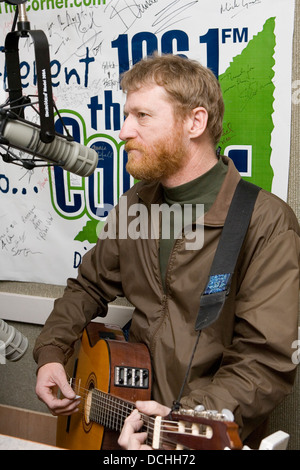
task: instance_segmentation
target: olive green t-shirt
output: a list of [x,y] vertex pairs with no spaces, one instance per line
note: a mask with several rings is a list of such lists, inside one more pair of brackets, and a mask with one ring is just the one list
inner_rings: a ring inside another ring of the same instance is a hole
[[[192,205],[193,211],[193,222],[196,218],[196,205],[200,204],[204,205],[204,213],[208,212],[208,211],[214,202],[223,182],[227,172],[227,165],[225,165],[221,158],[220,158],[216,165],[203,175],[189,182],[179,186],[170,188],[164,187],[164,202],[168,204],[168,206],[181,205],[181,214],[185,205]],[[165,285],[165,275],[169,259],[176,237],[174,234],[174,227],[171,225],[169,232],[169,236],[165,236],[161,232],[159,253],[161,277],[162,277],[163,285]],[[174,226],[174,218],[171,212],[170,224]],[[185,219],[181,216],[182,224]]]

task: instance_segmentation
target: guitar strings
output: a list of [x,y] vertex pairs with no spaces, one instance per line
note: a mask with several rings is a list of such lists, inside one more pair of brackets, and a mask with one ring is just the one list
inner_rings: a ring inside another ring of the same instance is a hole
[[[83,393],[82,397],[84,402],[85,402],[87,396],[90,392],[94,392],[92,405],[96,407],[98,406],[105,411],[108,408],[104,408],[103,403],[105,403],[110,409],[120,411],[119,406],[123,406],[121,408],[130,414],[136,407],[134,403],[125,400],[119,397],[115,396],[96,388],[88,389],[80,387]],[[218,414],[212,414],[212,412],[203,412],[203,417],[211,420],[222,421],[226,421],[226,416],[220,413]],[[170,421],[164,420],[167,424],[174,423],[174,421]],[[88,409],[89,404],[83,403],[83,406],[86,406]],[[140,412],[141,416],[148,417],[148,416]],[[202,424],[203,428],[208,426],[203,423]],[[126,418],[129,414],[122,414]],[[99,397],[96,396],[99,395]]]
[[[117,431],[121,431],[125,420],[136,407],[135,407],[134,403],[128,402],[120,398],[108,394],[96,388],[88,389],[81,387],[75,386],[75,390],[78,395],[81,395],[82,401],[80,407],[83,414],[88,416],[91,422],[96,422]],[[183,433],[178,430],[178,425],[176,422],[162,419],[160,425],[160,433],[181,434],[195,434],[191,427],[186,429],[186,427]],[[151,417],[140,412],[141,418],[144,423],[144,427],[148,434],[148,439],[152,439],[155,426],[155,418]],[[201,430],[201,424],[198,428],[197,434],[204,437],[208,434],[206,432],[207,426],[203,425]],[[162,436],[164,444],[175,445],[173,441]],[[90,404],[88,404],[87,397],[91,392],[92,398]],[[117,413],[117,419],[114,418],[113,413]]]
[[[127,402],[117,397],[108,395],[100,390],[96,389],[86,389],[80,386],[80,389],[76,389],[76,394],[82,394],[82,400],[81,405],[83,412],[90,416],[91,409],[93,408],[93,414],[97,415],[108,414],[115,411],[118,415],[118,421],[124,421],[135,408],[134,403]],[[92,393],[92,399],[89,405],[87,401],[87,397],[89,393]],[[143,418],[149,418],[145,414]],[[96,396],[100,394],[100,397]]]
[[[108,394],[107,393],[95,388],[91,389],[86,389],[81,386],[79,390],[83,392],[81,407],[90,411],[93,406],[100,415],[102,412],[107,413],[110,411],[115,411],[121,417],[125,420],[128,415],[136,408],[134,403],[128,402],[118,397],[113,396]],[[97,395],[93,394],[91,406],[86,403],[86,396],[91,392],[95,392],[102,396],[97,399]],[[169,427],[174,427],[174,429],[177,429],[177,424],[174,424],[174,421],[166,420],[162,420],[161,424]],[[155,421],[155,418],[151,417],[140,412],[141,417],[145,420]],[[204,428],[208,426],[203,425]],[[120,411],[120,405],[121,407],[121,414]]]

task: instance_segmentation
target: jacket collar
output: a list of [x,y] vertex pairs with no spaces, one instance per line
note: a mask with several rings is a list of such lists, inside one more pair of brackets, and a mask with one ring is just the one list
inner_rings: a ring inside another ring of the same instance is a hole
[[222,156],[223,161],[228,165],[228,171],[220,190],[214,203],[210,209],[205,216],[205,225],[212,226],[223,226],[234,194],[237,185],[241,178],[239,173],[234,164],[232,160],[227,157]]
[[[220,190],[214,203],[210,209],[205,215],[204,219],[207,226],[222,226],[224,225],[228,210],[236,187],[241,177],[232,160],[225,156],[222,156],[223,161],[228,167],[228,171]],[[137,192],[138,196],[149,208],[151,204],[163,204],[163,189],[161,184],[157,182],[153,182],[149,183],[145,182],[141,182],[137,184]]]

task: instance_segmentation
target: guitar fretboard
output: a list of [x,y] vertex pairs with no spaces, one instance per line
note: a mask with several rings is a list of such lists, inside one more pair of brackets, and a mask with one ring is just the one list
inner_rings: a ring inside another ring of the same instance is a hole
[[124,401],[116,397],[107,394],[97,389],[92,389],[92,395],[91,406],[89,416],[90,420],[99,424],[107,428],[112,430],[119,431],[122,429],[124,422],[126,418],[133,410],[135,406],[129,402]]
[[[97,389],[93,389],[88,393],[91,393],[90,409],[88,411],[89,420],[105,427],[111,430],[121,432],[125,420],[135,408],[134,404],[108,394]],[[153,426],[154,418],[141,414],[144,423],[143,428],[148,434],[147,442],[151,444],[153,436]]]

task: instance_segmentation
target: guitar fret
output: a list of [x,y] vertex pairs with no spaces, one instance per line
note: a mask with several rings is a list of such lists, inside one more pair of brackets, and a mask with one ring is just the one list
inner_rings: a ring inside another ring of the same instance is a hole
[[122,429],[124,422],[126,418],[131,412],[134,408],[134,405],[128,402],[121,400],[116,397],[111,396],[97,389],[93,389],[92,394],[91,407],[89,415],[90,420],[97,423],[102,425],[112,430],[120,431]]

